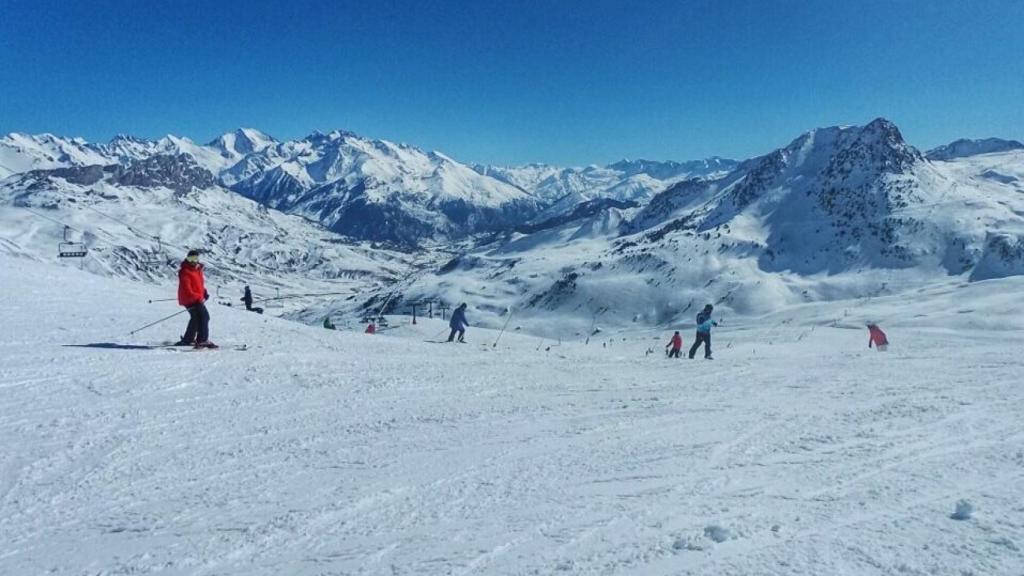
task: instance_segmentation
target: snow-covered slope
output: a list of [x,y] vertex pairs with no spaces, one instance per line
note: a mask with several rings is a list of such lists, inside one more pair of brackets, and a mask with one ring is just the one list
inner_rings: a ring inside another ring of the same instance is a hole
[[763,313],[798,302],[877,296],[935,284],[1024,274],[1024,199],[1016,177],[1024,166],[1015,153],[983,155],[955,162],[930,162],[904,140],[893,123],[880,119],[865,126],[817,129],[765,156],[746,161],[725,177],[683,180],[639,208],[616,207],[550,220],[553,225],[520,229],[530,234],[510,234],[453,261],[409,288],[407,298],[471,302],[487,315],[499,315],[512,308],[536,332],[554,334],[566,330],[543,321],[552,314],[569,316],[573,332],[637,322],[645,325],[689,321],[703,303],[717,303],[729,314]]
[[979,139],[977,140],[961,139],[928,151],[927,156],[930,160],[949,160],[982,154],[1020,150],[1024,149],[1024,144],[1018,141],[995,138]]
[[[1024,216],[1024,209],[1019,202],[1024,193],[1024,149],[968,156],[944,162],[937,162],[936,166],[962,186],[976,192],[978,197],[970,204],[971,209],[957,215],[958,224],[973,224],[974,239],[984,238],[977,261],[971,273],[971,279],[983,279],[1024,274],[1024,228],[1014,217]],[[970,214],[986,206],[985,214],[976,214],[974,222],[970,223]],[[979,251],[976,241],[973,253],[977,255]]]
[[95,164],[102,165],[112,163],[109,157],[91,147],[81,138],[63,138],[49,134],[32,135],[16,133],[11,133],[0,139],[0,180],[10,175],[38,169],[49,169],[62,167],[91,165]]
[[[332,332],[225,308],[213,309],[212,337],[227,348],[200,352],[144,348],[179,335],[184,326],[179,316],[130,338],[127,332],[177,309],[144,303],[168,294],[164,287],[129,283],[0,254],[0,324],[6,328],[0,348],[0,574],[189,574],[313,576],[327,574],[684,574],[1012,575],[1023,573],[1021,503],[1024,498],[1022,308],[1020,277],[870,301],[834,325],[854,301],[789,307],[773,317],[738,319],[716,331],[716,361],[669,360],[659,351],[672,332],[644,331],[591,340],[542,341],[514,333],[515,321],[494,347],[499,333],[471,326],[466,345],[428,343],[448,330],[440,320],[405,323],[372,337],[353,331]],[[863,320],[882,319],[893,345],[885,355],[867,350]]]
[[82,267],[95,273],[161,283],[176,281],[177,266],[189,248],[202,248],[212,284],[231,293],[227,300],[236,303],[242,286],[250,283],[259,298],[276,297],[279,290],[289,293],[347,292],[364,294],[405,275],[411,256],[382,250],[341,237],[312,222],[269,209],[217,185],[213,175],[196,164],[190,155],[151,157],[126,164],[38,170],[12,176],[0,183],[0,252],[51,262],[57,260],[58,244],[66,239],[85,244],[89,253],[84,259],[63,259],[65,265]]

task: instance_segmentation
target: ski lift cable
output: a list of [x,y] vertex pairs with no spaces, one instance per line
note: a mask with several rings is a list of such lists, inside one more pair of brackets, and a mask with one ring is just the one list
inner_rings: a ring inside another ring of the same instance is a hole
[[109,219],[124,225],[129,231],[152,240],[156,242],[157,248],[151,253],[155,256],[146,260],[145,264],[152,264],[157,263],[160,255],[165,253],[165,248],[173,248],[184,252],[189,250],[191,247],[179,245],[169,242],[164,241],[161,236],[150,234],[130,224],[124,220],[110,215],[95,208],[95,207],[86,205],[85,207]]
[[153,240],[159,241],[159,236],[154,236],[143,231],[123,220],[112,216],[101,211],[90,205],[85,205],[85,207],[103,216],[116,222],[120,223],[128,228],[128,230],[133,232],[141,236],[147,237]]
[[421,255],[415,259],[409,266],[414,271],[409,275],[395,281],[392,285],[388,287],[387,297],[375,316],[377,318],[382,317],[384,312],[391,301],[400,290],[402,283],[408,287],[414,284],[427,270],[417,270],[416,267],[426,263],[429,258],[427,255]]
[[78,229],[54,218],[41,214],[29,208],[25,207],[20,207],[30,213],[47,220],[72,230],[81,234],[86,234],[86,232]]
[[254,302],[265,302],[289,299],[293,298],[308,297],[333,296],[334,295],[349,295],[357,292],[355,289],[343,292],[310,293],[302,293],[271,297],[254,299]]
[[[19,207],[22,209],[38,217],[62,226],[65,230],[71,230],[83,235],[90,234],[88,231],[77,228],[57,219],[47,216],[27,207]],[[96,234],[92,234],[96,242],[114,247],[119,245],[110,240],[105,240],[97,235]],[[94,228],[98,231],[113,237],[113,235],[99,227]]]
[[[122,220],[115,218],[92,207],[88,207],[99,214],[124,225],[137,234],[153,238],[160,246],[159,250],[162,252],[164,246],[181,249],[185,249],[172,243],[165,243],[160,236],[151,236],[130,225]],[[83,235],[89,234],[89,232],[66,223],[58,219],[40,213],[28,207],[18,207],[42,219],[46,220]],[[256,300],[262,302],[273,300],[303,297],[310,297],[354,294],[356,290],[352,289],[345,292],[336,292],[287,295],[279,298],[262,299]],[[116,236],[100,227],[93,227],[98,231],[109,236],[112,240],[106,240],[92,233],[96,242],[115,248],[123,247]]]
[[[105,239],[94,233],[70,225],[60,220],[40,213],[28,207],[18,207],[38,217],[54,223],[83,235],[88,234],[92,234],[96,242],[115,248],[122,247],[123,245],[114,234],[98,226],[94,226],[93,229],[110,237]],[[142,235],[149,236],[134,229],[133,231]],[[159,242],[163,243],[158,237],[154,237]],[[166,244],[169,246],[175,247],[174,245]]]
[[[123,248],[124,244],[115,235],[99,226],[94,226],[93,229],[109,237],[109,239],[105,239],[97,234],[70,225],[59,219],[42,214],[28,207],[17,207],[37,217],[54,223],[83,235],[91,234],[94,242],[115,248]],[[162,253],[165,247],[175,248],[184,251],[188,248],[165,242],[159,237],[152,237],[157,241],[160,246],[160,250]],[[236,268],[230,263],[225,263],[218,266],[226,270]],[[149,235],[139,231],[133,227],[129,227],[133,232],[145,236]],[[116,217],[111,220],[119,221]],[[125,222],[120,222],[125,225],[128,226]],[[100,214],[109,217],[101,212]]]

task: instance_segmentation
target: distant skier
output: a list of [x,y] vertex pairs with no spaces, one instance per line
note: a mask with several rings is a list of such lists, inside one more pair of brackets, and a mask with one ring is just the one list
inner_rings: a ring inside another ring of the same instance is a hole
[[683,342],[679,331],[676,330],[670,341],[666,346],[667,350],[671,345],[671,349],[668,353],[668,357],[673,358],[680,358]]
[[262,307],[252,307],[253,299],[250,287],[247,284],[244,288],[244,294],[241,300],[245,305],[247,311],[255,312],[259,314],[263,314],[264,310]]
[[367,334],[371,334],[371,335],[376,333],[376,327],[374,323],[370,322],[365,330],[366,335]]
[[711,340],[711,328],[718,325],[717,321],[712,320],[713,304],[707,304],[701,312],[696,317],[697,328],[695,341],[689,351],[689,358],[693,359],[702,342],[705,346],[705,359],[712,359]]
[[329,316],[328,316],[324,318],[323,325],[324,328],[330,330],[336,330],[336,326],[331,321]]
[[886,334],[883,332],[877,324],[871,323],[867,325],[869,332],[869,350],[873,344],[877,351],[882,352],[886,351],[888,346],[888,342]]
[[218,348],[215,344],[209,341],[209,313],[205,305],[209,295],[205,288],[204,267],[199,261],[199,250],[190,250],[181,265],[179,272],[178,303],[188,310],[190,318],[186,331],[177,345],[192,345],[198,348]]
[[253,299],[250,288],[247,284],[244,288],[244,292],[243,296],[241,300],[244,304],[247,311],[252,311],[252,307]]
[[466,303],[461,303],[453,312],[449,324],[451,331],[447,342],[452,342],[455,338],[457,332],[458,334],[458,342],[464,343],[464,337],[465,331],[468,326],[468,322],[466,321],[465,312],[467,305]]

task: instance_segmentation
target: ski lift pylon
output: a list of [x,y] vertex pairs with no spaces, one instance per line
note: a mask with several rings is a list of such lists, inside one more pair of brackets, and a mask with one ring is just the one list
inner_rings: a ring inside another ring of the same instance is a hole
[[276,298],[266,299],[263,305],[266,308],[283,308],[284,306],[280,292],[280,288],[276,288]]
[[82,242],[73,242],[69,236],[70,227],[65,224],[63,234],[63,241],[58,244],[58,258],[81,258],[86,256],[88,252],[86,245]]

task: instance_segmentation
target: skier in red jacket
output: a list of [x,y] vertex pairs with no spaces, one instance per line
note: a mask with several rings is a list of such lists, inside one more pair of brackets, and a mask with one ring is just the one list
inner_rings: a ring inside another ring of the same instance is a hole
[[671,345],[671,349],[668,353],[669,358],[679,358],[681,354],[681,350],[683,343],[679,330],[675,332],[670,341],[666,346],[666,350]]
[[186,331],[177,345],[192,345],[198,348],[216,348],[217,346],[209,341],[209,313],[205,305],[209,295],[205,288],[203,266],[199,261],[199,250],[190,250],[186,258],[181,264],[179,272],[178,302],[188,310],[190,318]]
[[886,335],[877,324],[871,323],[867,325],[869,332],[869,348],[873,346],[879,351],[886,351],[888,346],[888,341]]

